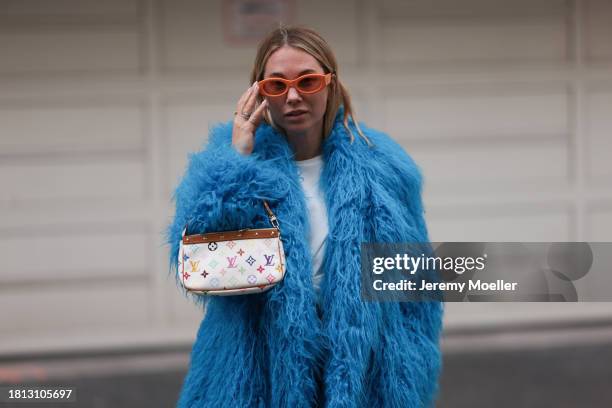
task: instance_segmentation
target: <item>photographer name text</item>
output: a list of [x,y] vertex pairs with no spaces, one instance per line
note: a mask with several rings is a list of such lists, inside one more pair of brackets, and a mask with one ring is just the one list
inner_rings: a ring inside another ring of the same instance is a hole
[[373,281],[373,288],[377,291],[395,290],[408,291],[433,291],[437,290],[444,291],[454,291],[461,292],[465,291],[467,285],[467,290],[486,291],[516,291],[518,286],[518,282],[509,282],[499,279],[494,282],[484,282],[480,280],[464,282],[431,282],[423,280],[418,286],[416,282],[409,280],[402,280],[398,282],[385,282],[381,280],[377,280]]

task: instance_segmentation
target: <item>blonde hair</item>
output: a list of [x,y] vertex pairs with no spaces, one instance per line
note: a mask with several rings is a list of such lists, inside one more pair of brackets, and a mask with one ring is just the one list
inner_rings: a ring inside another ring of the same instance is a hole
[[[315,58],[321,65],[325,73],[332,73],[332,80],[329,85],[329,89],[323,127],[323,137],[326,138],[330,133],[334,124],[335,118],[340,105],[344,105],[344,112],[343,123],[351,138],[351,144],[355,139],[348,122],[349,118],[353,121],[359,135],[371,146],[370,140],[365,136],[355,118],[349,94],[339,79],[337,61],[328,43],[314,30],[301,26],[286,26],[282,25],[268,34],[259,44],[250,80],[251,84],[256,81],[263,80],[266,62],[273,52],[285,45],[303,50]],[[263,114],[265,121],[272,126],[277,128],[267,111]],[[259,94],[258,99],[262,99]]]

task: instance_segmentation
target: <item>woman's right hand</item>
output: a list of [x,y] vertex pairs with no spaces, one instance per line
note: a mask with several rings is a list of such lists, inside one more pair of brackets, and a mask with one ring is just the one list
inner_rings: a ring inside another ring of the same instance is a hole
[[258,85],[256,81],[248,90],[243,93],[238,102],[235,115],[232,136],[232,144],[237,151],[244,155],[250,155],[254,148],[254,137],[255,131],[263,119],[263,113],[267,106],[267,100],[265,100],[255,108],[258,91]]

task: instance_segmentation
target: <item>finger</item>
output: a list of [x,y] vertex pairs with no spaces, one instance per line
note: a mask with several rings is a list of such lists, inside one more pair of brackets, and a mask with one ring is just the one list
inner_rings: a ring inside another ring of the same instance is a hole
[[253,92],[256,82],[254,82],[241,96],[236,106],[236,111],[241,114],[244,105],[247,99]]
[[268,103],[267,99],[263,99],[265,100],[258,106],[249,119],[248,122],[250,122],[253,126],[255,129],[260,124],[263,118],[263,113],[266,108],[267,108],[268,104]]
[[254,110],[257,98],[258,92],[258,84],[254,84],[253,90],[249,95],[245,103],[242,108],[242,112],[246,113],[247,114],[252,114],[253,110]]

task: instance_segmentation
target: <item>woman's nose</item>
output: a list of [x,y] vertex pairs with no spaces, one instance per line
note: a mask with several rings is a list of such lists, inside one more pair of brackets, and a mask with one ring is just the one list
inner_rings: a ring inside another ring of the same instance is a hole
[[291,86],[288,91],[287,96],[287,100],[290,101],[295,100],[299,100],[301,99],[301,95],[299,93],[295,88],[296,87]]

